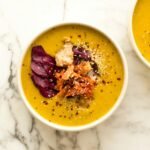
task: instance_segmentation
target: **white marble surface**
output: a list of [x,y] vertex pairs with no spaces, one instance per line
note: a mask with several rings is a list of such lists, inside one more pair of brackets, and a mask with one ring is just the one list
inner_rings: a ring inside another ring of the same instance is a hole
[[[150,118],[149,120],[150,112],[150,70],[143,65],[132,50],[128,37],[128,19],[130,10],[135,0],[56,0],[0,0],[0,150],[150,150]],[[93,129],[75,133],[70,133],[57,131],[46,126],[31,116],[18,94],[16,80],[16,67],[21,53],[26,45],[38,32],[52,24],[61,21],[75,21],[88,22],[96,25],[105,31],[119,43],[127,58],[129,67],[129,83],[127,93],[122,104],[119,108],[113,115],[113,116],[102,124]]]

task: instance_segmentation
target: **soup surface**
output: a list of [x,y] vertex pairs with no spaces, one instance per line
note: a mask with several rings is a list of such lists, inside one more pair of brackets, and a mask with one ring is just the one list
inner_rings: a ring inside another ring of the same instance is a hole
[[144,58],[149,62],[150,62],[150,0],[138,0],[137,4],[136,5],[133,17],[133,32],[136,43]]
[[[43,117],[49,121],[58,124],[70,126],[77,126],[87,124],[94,121],[103,116],[111,109],[116,102],[117,99],[120,94],[122,87],[124,79],[124,75],[122,62],[120,57],[115,47],[106,37],[95,30],[88,27],[83,26],[79,25],[64,25],[52,29],[46,32],[37,38],[32,44],[25,55],[22,66],[22,70],[21,75],[23,89],[26,97],[31,106]],[[44,98],[40,93],[33,83],[31,79],[31,71],[30,67],[31,61],[31,51],[32,47],[38,45],[42,45],[47,53],[53,56],[62,48],[63,44],[63,37],[70,37],[72,43],[76,44],[81,43],[88,43],[89,50],[94,50],[95,55],[95,59],[98,64],[100,74],[99,81],[98,85],[94,88],[94,97],[89,106],[85,107],[80,106],[73,100],[64,99],[60,99],[57,95],[51,98]]]

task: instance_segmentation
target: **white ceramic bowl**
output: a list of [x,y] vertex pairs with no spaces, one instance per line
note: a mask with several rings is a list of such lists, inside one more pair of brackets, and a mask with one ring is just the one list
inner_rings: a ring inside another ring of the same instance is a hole
[[131,11],[131,13],[129,23],[130,23],[129,26],[129,35],[131,43],[133,47],[133,49],[142,62],[148,67],[150,68],[150,64],[142,55],[142,54],[139,49],[136,43],[134,38],[132,24],[133,16],[136,5],[138,1],[139,0],[136,0]]
[[[47,29],[42,32],[31,41],[25,50],[24,54],[22,55],[20,63],[18,69],[18,85],[21,96],[25,104],[31,113],[39,120],[45,124],[49,126],[59,130],[70,131],[78,131],[83,130],[94,127],[95,126],[101,123],[113,114],[113,112],[117,109],[121,102],[125,94],[126,88],[127,88],[128,78],[128,69],[126,60],[122,50],[120,48],[115,42],[104,33],[100,30],[96,28],[86,24],[80,23],[62,23],[53,26]],[[122,89],[119,97],[114,106],[110,109],[108,113],[102,117],[101,117],[95,121],[85,125],[77,126],[65,126],[57,124],[50,122],[44,118],[39,114],[35,111],[29,103],[25,95],[22,87],[21,78],[21,68],[23,59],[28,48],[31,44],[38,36],[54,27],[61,26],[66,24],[78,24],[86,26],[94,29],[106,36],[114,45],[118,51],[118,52],[120,55],[124,69],[124,81]]]

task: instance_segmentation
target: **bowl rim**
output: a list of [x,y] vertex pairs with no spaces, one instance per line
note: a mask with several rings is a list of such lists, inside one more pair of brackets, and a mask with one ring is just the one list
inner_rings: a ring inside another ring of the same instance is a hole
[[[128,67],[127,62],[125,56],[123,52],[117,43],[105,33],[97,27],[90,25],[86,23],[76,22],[64,22],[60,23],[54,24],[42,31],[38,34],[29,42],[21,56],[17,70],[17,77],[19,93],[20,93],[22,99],[26,106],[33,116],[48,126],[58,130],[67,131],[79,131],[95,127],[97,125],[103,122],[108,118],[111,116],[121,103],[125,94],[127,88],[128,80]],[[28,101],[23,90],[21,80],[21,70],[24,57],[29,47],[39,36],[55,27],[63,26],[64,25],[81,25],[87,27],[88,27],[97,31],[103,35],[108,39],[110,40],[117,50],[117,51],[120,56],[122,62],[124,74],[124,80],[120,94],[117,99],[115,103],[111,109],[103,116],[94,121],[84,125],[78,126],[66,126],[50,122],[39,114],[40,113],[36,112],[32,106]]]
[[138,0],[136,0],[135,3],[134,3],[132,8],[130,12],[129,23],[129,38],[132,45],[134,51],[139,58],[140,58],[141,62],[149,68],[150,68],[150,61],[149,63],[147,59],[146,61],[146,57],[145,59],[143,55],[142,57],[142,52],[141,54],[140,50],[137,45],[135,41],[134,35],[133,32],[133,23],[132,25],[133,21],[133,17],[136,6],[138,2]]

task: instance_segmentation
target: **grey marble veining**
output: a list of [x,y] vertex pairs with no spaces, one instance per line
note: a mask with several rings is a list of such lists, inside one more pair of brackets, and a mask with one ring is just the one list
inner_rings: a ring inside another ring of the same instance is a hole
[[[150,70],[142,64],[133,51],[128,38],[128,23],[129,11],[133,4],[131,0],[60,0],[25,0],[0,0],[0,150],[150,150],[150,122],[149,118],[150,114]],[[17,86],[16,71],[19,59],[22,52],[27,43],[41,30],[56,22],[63,21],[79,21],[91,23],[101,28],[105,31],[118,42],[126,55],[129,67],[129,83],[126,95],[123,102],[117,111],[105,122],[95,128],[80,132],[72,133],[57,131],[46,126],[32,117],[22,101],[18,93]]]

